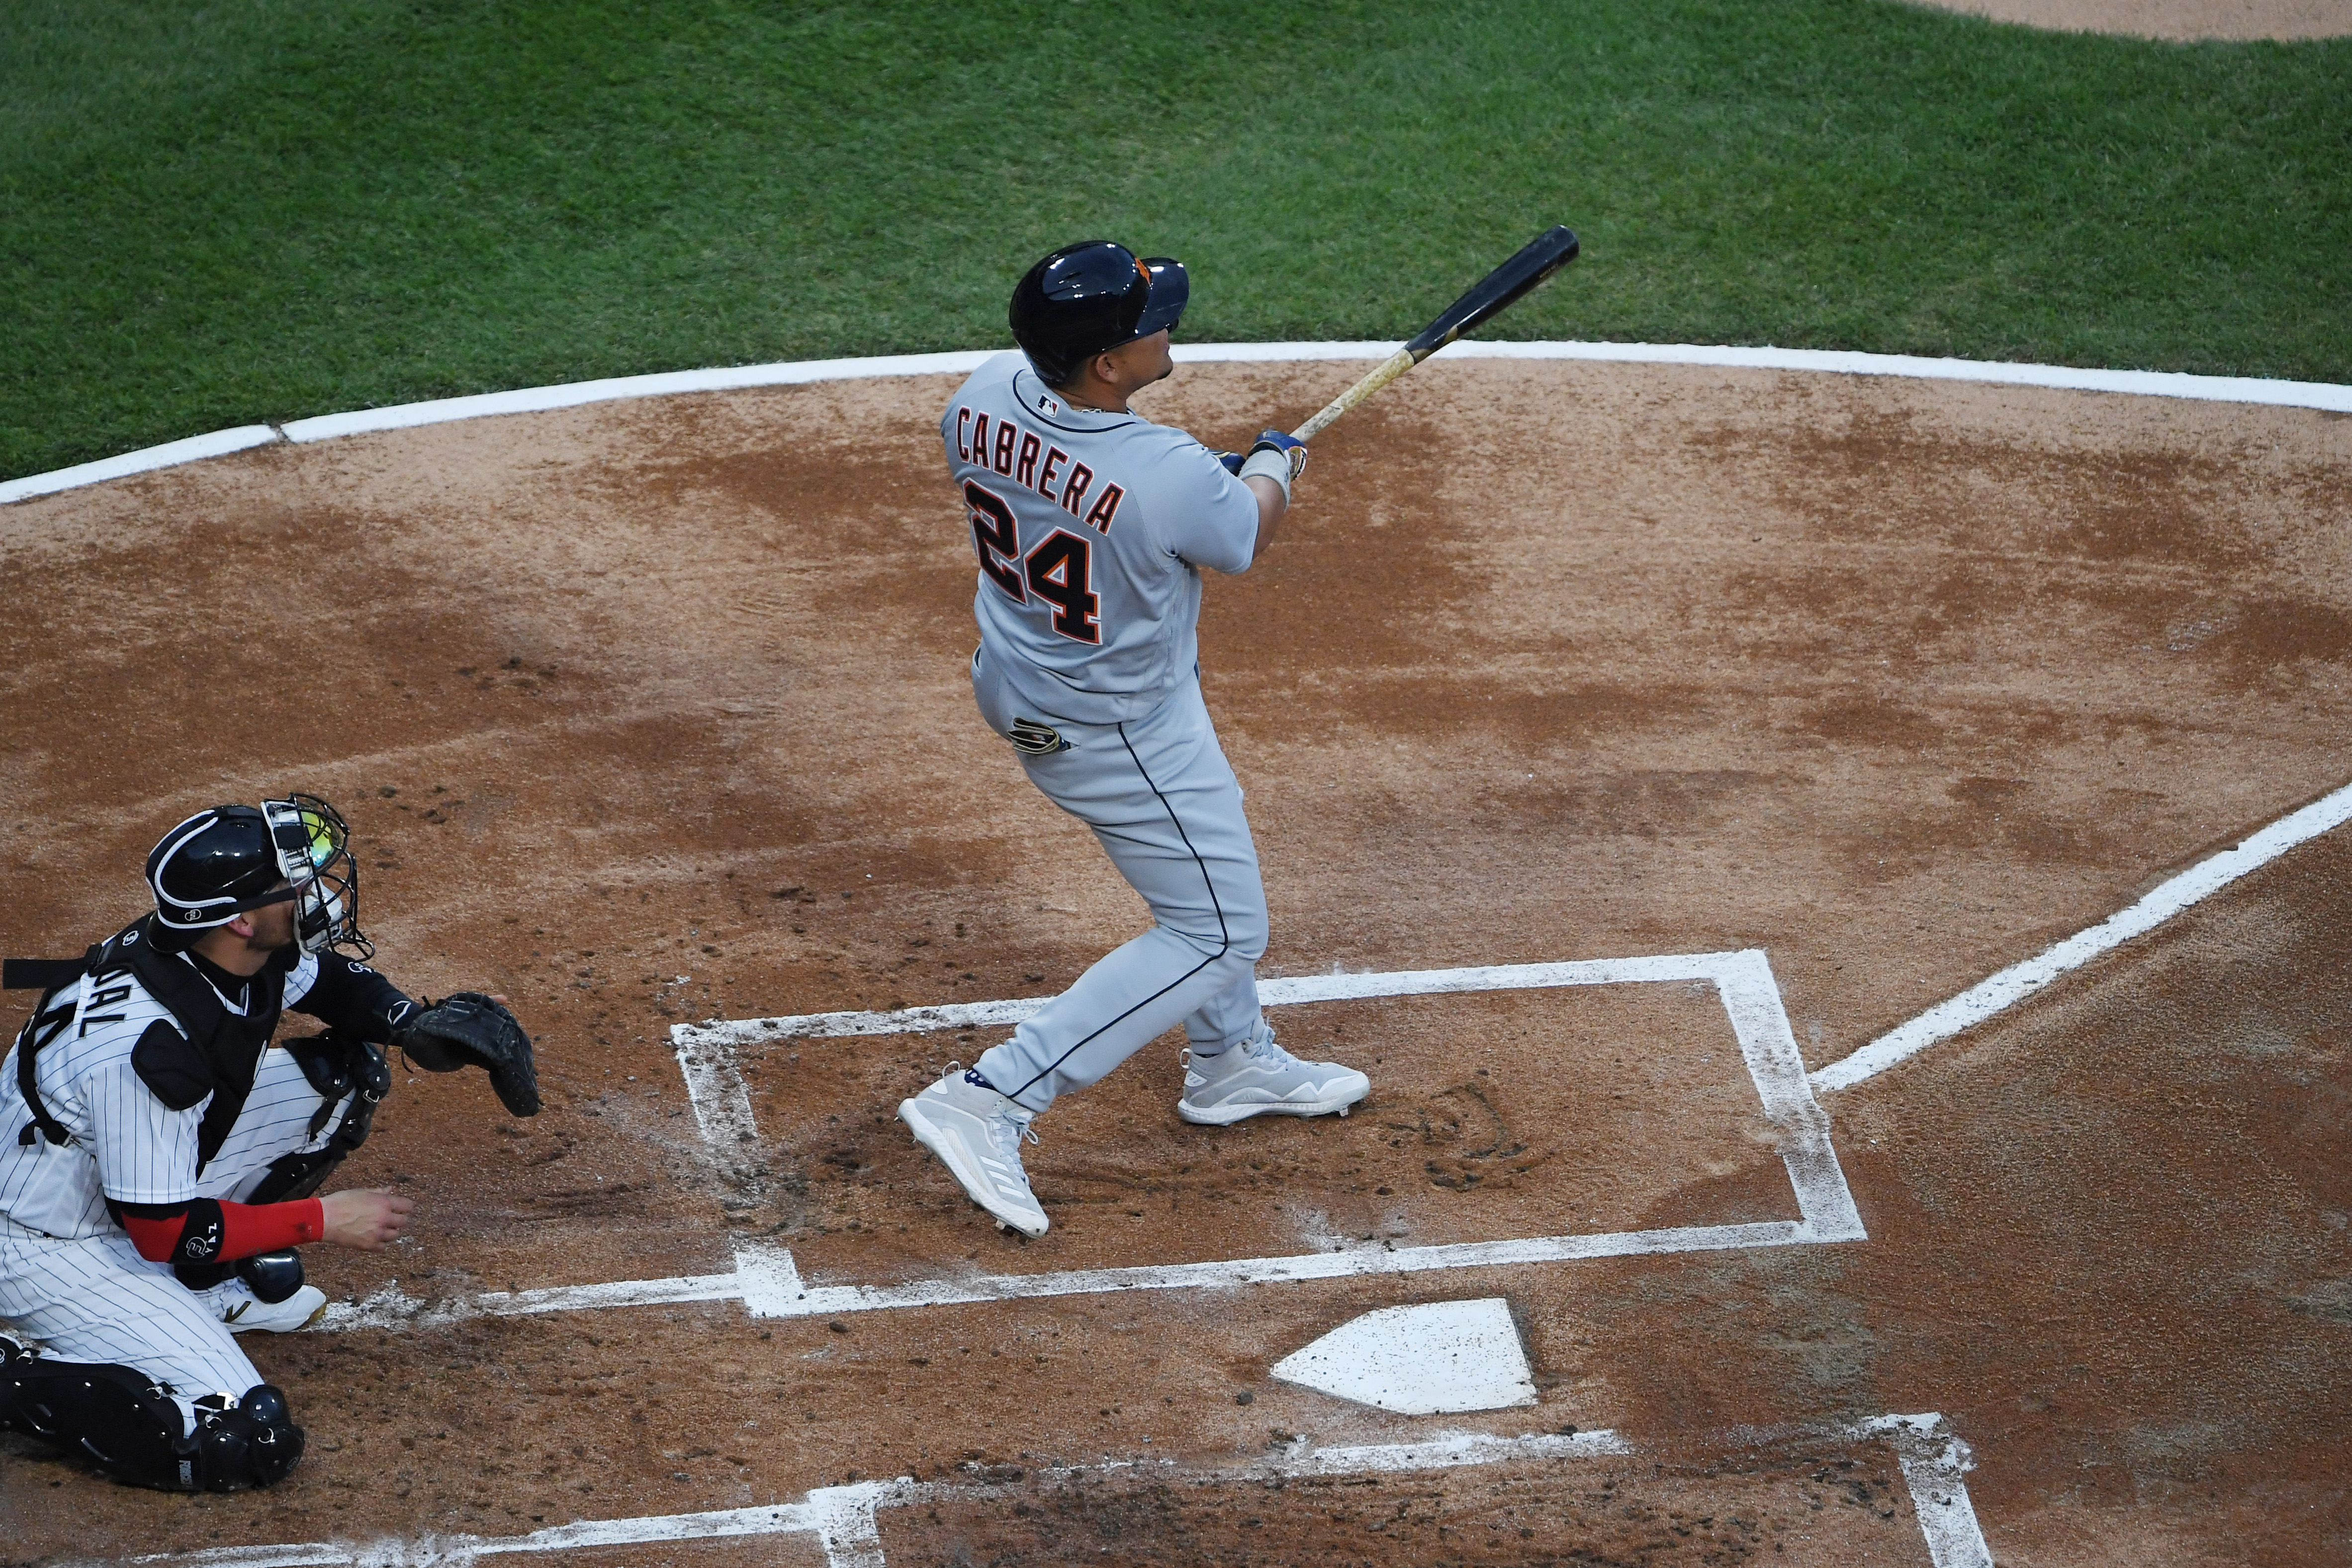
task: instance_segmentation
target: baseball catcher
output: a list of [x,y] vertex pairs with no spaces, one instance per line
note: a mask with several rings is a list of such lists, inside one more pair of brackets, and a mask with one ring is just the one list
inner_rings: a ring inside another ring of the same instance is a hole
[[[41,992],[0,1072],[0,1426],[88,1455],[117,1479],[165,1490],[226,1490],[276,1482],[299,1461],[305,1439],[280,1390],[261,1381],[233,1333],[305,1328],[325,1312],[325,1294],[303,1281],[298,1245],[320,1241],[377,1251],[402,1235],[415,1206],[388,1188],[317,1192],[367,1132],[391,1081],[386,1047],[429,1071],[481,1065],[509,1113],[530,1116],[540,1107],[529,1039],[499,998],[467,991],[421,1007],[365,963],[374,951],[357,925],[357,874],[343,819],[321,799],[292,795],[200,811],[166,832],[144,863],[154,910],[72,960],[8,960],[5,986]],[[286,1009],[320,1019],[320,1032],[270,1043]]]

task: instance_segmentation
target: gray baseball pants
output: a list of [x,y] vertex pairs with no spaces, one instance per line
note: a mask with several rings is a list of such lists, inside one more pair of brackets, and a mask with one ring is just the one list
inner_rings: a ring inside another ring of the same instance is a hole
[[1048,799],[1089,826],[1123,877],[1150,904],[1156,925],[1100,959],[1064,992],[980,1058],[974,1067],[995,1087],[1032,1111],[1043,1111],[1056,1096],[1095,1082],[1180,1019],[1195,1052],[1213,1056],[1263,1028],[1254,973],[1269,935],[1265,899],[1237,780],[1217,741],[1195,673],[1138,721],[1097,727],[1024,713],[1019,698],[976,657],[972,682],[982,717],[1003,737],[1017,716],[1051,724],[1069,745],[1065,751],[1020,757],[1029,779]]

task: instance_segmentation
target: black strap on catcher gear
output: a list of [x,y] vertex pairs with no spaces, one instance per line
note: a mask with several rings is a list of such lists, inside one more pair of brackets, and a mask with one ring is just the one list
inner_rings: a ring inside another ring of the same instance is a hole
[[53,991],[78,980],[85,971],[85,959],[7,958],[0,961],[0,989]]
[[282,1391],[259,1384],[232,1405],[217,1395],[197,1400],[193,1433],[170,1385],[126,1365],[59,1362],[44,1357],[18,1357],[0,1367],[0,1427],[47,1441],[67,1452],[83,1454],[117,1480],[168,1491],[227,1491],[272,1484],[292,1470],[304,1450],[304,1431],[293,1423]]
[[37,1133],[57,1147],[71,1142],[68,1131],[51,1115],[37,1091],[36,1058],[39,1051],[54,1040],[74,1016],[78,1002],[55,1003],[56,994],[77,984],[92,968],[106,943],[92,946],[81,959],[10,958],[0,962],[0,989],[38,989],[43,993],[16,1040],[18,1088],[33,1119],[17,1135],[20,1146],[32,1146]]
[[[187,1055],[173,1062],[175,1082],[213,1096],[198,1128],[199,1172],[219,1150],[250,1092],[261,1054],[281,1014],[287,963],[271,962],[251,978],[247,1014],[233,1015],[193,967],[157,946],[158,918],[151,913],[87,951],[82,960],[12,960],[10,965],[54,977],[70,964],[76,971],[65,985],[88,975],[101,979],[126,970],[172,1014],[187,1043]],[[17,1140],[29,1147],[37,1132],[54,1145],[65,1145],[71,1135],[50,1113],[37,1093],[33,1056],[60,1033],[77,1004],[51,1004],[60,987],[52,987],[18,1040],[18,1084],[34,1118]]]
[[61,1034],[73,1017],[78,1004],[71,1001],[51,1007],[53,990],[45,993],[32,1016],[16,1037],[16,1075],[19,1092],[32,1116],[17,1136],[18,1145],[29,1147],[34,1144],[37,1133],[53,1145],[62,1146],[70,1142],[69,1131],[52,1115],[37,1092],[37,1052]]
[[[357,1098],[337,1135],[339,1139],[365,1105],[368,1117],[389,1092],[392,1083],[388,1061],[380,1048],[331,1027],[318,1035],[291,1038],[280,1042],[320,1096],[322,1103],[309,1124],[307,1138],[315,1138],[325,1126],[337,1103],[356,1093]],[[358,1147],[367,1135],[363,1122],[356,1135],[346,1146],[346,1150]]]

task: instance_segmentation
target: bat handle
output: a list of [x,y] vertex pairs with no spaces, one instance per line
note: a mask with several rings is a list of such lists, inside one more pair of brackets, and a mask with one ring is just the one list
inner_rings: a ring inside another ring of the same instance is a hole
[[1409,350],[1401,349],[1339,396],[1293,433],[1294,437],[1301,442],[1308,441],[1345,413],[1412,367],[1418,361]]

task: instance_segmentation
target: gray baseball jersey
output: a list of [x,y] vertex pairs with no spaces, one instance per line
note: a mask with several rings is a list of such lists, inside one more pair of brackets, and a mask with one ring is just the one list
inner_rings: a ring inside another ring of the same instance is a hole
[[1152,906],[1155,926],[1107,956],[976,1064],[990,1082],[1033,1111],[1097,1079],[1151,1038],[1181,1019],[1195,1050],[1210,1055],[1264,1030],[1253,970],[1266,944],[1266,904],[1237,781],[1218,744],[1198,681],[1196,628],[1203,567],[1235,573],[1250,566],[1257,543],[1257,497],[1192,436],[1137,416],[1077,411],[1040,380],[1021,353],[992,358],[958,392],[940,426],[982,569],[974,607],[982,639],[971,673],[982,717],[1013,744],[1029,778],[1051,800],[1089,824],[1123,876]]
[[1019,351],[988,360],[961,388],[940,422],[943,440],[981,566],[974,608],[986,656],[1039,719],[1116,725],[1150,713],[1192,676],[1196,664],[1202,566],[1234,573],[1246,569],[1255,554],[1258,518],[1256,497],[1208,449],[1185,433],[1134,415],[1077,410],[1043,382]]

